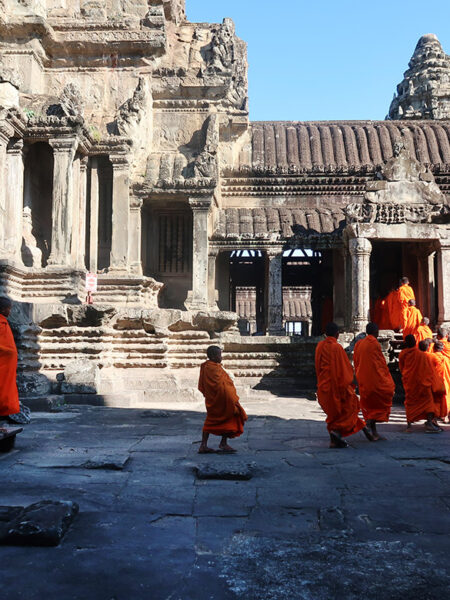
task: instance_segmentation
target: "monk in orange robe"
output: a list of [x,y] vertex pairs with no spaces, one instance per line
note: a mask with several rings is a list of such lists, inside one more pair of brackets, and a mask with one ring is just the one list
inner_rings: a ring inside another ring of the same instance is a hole
[[356,343],[354,351],[354,365],[360,393],[360,403],[363,415],[369,428],[375,440],[381,439],[377,432],[376,427],[376,422],[387,422],[389,418],[395,389],[395,385],[377,339],[379,331],[376,323],[369,323],[366,328],[367,336]]
[[326,338],[317,345],[315,356],[315,363],[317,378],[317,399],[322,409],[327,416],[326,422],[330,438],[330,448],[344,448],[349,445],[342,439],[362,430],[370,441],[375,440],[363,420],[359,418],[359,400],[355,393],[354,376],[353,369],[345,351],[338,343],[339,329],[335,323],[329,323],[326,328]]
[[408,308],[410,300],[415,300],[415,295],[413,289],[409,284],[409,280],[406,276],[400,279],[398,291],[397,292],[398,302],[401,308],[402,314],[402,323],[401,327],[403,330],[407,323],[408,312]]
[[426,317],[424,317],[421,324],[417,329],[415,334],[416,342],[418,343],[423,340],[428,339],[432,340],[433,336],[433,332],[432,331],[429,327],[429,319]]
[[[425,343],[427,343],[429,347],[432,346],[432,351],[428,354],[437,374],[443,381],[445,386],[445,395],[442,396],[441,401],[441,408],[439,416],[444,421],[448,422],[448,414],[450,410],[450,361],[444,356],[443,352],[444,346],[442,342],[437,341],[433,344],[429,343],[429,339],[423,342],[423,348],[425,348]],[[420,342],[419,344],[419,349],[422,349]]]
[[205,398],[207,414],[203,429],[202,441],[199,450],[199,454],[216,452],[207,446],[207,442],[210,434],[221,436],[221,441],[219,445],[219,452],[228,453],[235,453],[234,449],[228,445],[227,439],[242,435],[247,416],[239,401],[234,384],[222,366],[222,352],[219,346],[210,346],[207,350],[208,359],[201,367],[198,389],[202,392]]
[[12,332],[7,319],[10,313],[12,306],[11,301],[5,297],[0,297],[0,418],[19,413],[20,409],[18,391],[16,382],[18,355]]
[[450,359],[450,343],[448,340],[448,332],[445,328],[441,327],[437,329],[437,341],[438,341],[442,342],[443,346],[443,348],[442,352],[445,357],[449,359]]
[[444,383],[437,375],[426,352],[420,351],[416,345],[416,341],[413,335],[408,335],[405,339],[405,347],[401,352],[399,358],[399,367],[402,377],[403,385],[405,392],[405,404],[407,423],[407,431],[411,431],[412,423],[425,419],[425,432],[430,433],[439,433],[443,431],[433,420],[439,415],[441,408],[441,399],[445,391]]
[[413,335],[415,336],[418,329],[423,320],[422,312],[416,307],[414,299],[410,299],[408,305],[406,316],[406,321],[403,327],[403,336],[405,339],[407,335]]
[[402,316],[402,305],[399,300],[398,290],[392,290],[386,298],[386,324],[389,323],[389,327],[385,327],[388,329],[392,329],[394,330],[401,329],[403,323]]

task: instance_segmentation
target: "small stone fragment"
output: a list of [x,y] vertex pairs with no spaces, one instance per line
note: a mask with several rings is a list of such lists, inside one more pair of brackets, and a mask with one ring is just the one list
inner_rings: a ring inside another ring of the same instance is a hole
[[220,465],[208,463],[209,464],[202,464],[194,466],[194,470],[198,479],[239,480],[250,480],[253,476],[255,467],[255,463],[236,463],[232,465],[228,465],[220,464]]

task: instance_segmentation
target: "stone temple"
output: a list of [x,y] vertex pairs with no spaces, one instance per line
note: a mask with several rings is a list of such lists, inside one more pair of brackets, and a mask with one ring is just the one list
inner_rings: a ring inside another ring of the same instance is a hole
[[[236,37],[233,21],[227,18],[220,24],[191,23],[186,20],[184,0],[1,0],[0,25],[0,291],[16,302],[12,318],[20,354],[20,388],[23,398],[96,394],[107,403],[131,406],[152,398],[192,396],[199,367],[211,339],[225,347],[225,367],[248,385],[311,372],[314,346],[326,322],[333,319],[351,335],[364,330],[372,303],[391,289],[401,275],[408,275],[416,291],[419,306],[435,325],[450,323],[450,60],[433,34],[421,37],[384,121],[249,122],[248,113],[246,44]],[[92,305],[86,302],[86,273],[98,274]]]

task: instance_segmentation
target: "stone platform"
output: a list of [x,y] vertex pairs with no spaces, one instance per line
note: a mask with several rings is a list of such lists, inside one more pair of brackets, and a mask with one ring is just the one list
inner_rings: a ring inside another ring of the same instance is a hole
[[405,434],[403,408],[395,408],[391,423],[380,427],[388,441],[370,445],[360,433],[350,439],[351,447],[345,450],[329,450],[323,416],[316,403],[303,397],[287,398],[263,396],[244,402],[250,416],[244,436],[234,442],[238,455],[197,455],[204,413],[202,403],[176,404],[139,409],[69,406],[56,413],[34,413],[32,425],[26,426],[13,451],[0,457],[1,506],[23,506],[45,499],[77,502],[80,512],[58,548],[0,547],[0,562],[2,566],[2,598],[36,600],[41,598],[115,600],[165,599],[178,600],[277,600],[284,598],[305,600],[364,599],[400,600],[445,598],[449,587],[450,468],[448,454],[450,427],[441,435],[427,435],[416,425],[412,434]]

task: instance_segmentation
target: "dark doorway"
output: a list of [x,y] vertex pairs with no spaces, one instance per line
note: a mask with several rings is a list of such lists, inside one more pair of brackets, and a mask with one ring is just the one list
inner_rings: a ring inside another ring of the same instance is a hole
[[265,273],[265,258],[261,250],[237,250],[231,252],[229,268],[230,278],[230,307],[233,312],[237,312],[240,318],[239,327],[242,334],[263,334],[266,328]]

